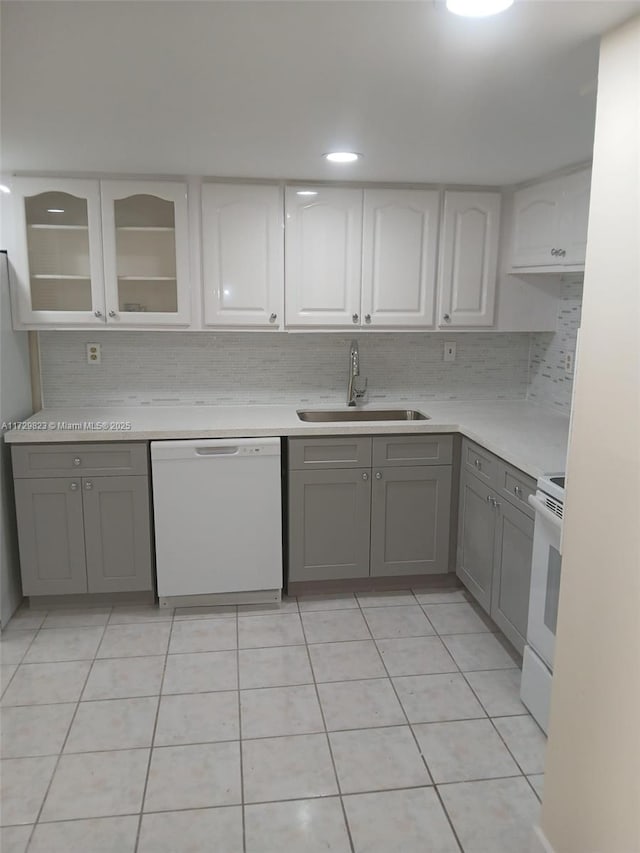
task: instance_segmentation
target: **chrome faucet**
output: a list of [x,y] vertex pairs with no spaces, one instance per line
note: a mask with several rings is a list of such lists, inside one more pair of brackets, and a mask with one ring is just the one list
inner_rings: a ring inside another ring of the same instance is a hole
[[365,396],[367,385],[367,379],[365,378],[363,388],[358,388],[355,380],[360,377],[359,349],[357,341],[353,340],[351,344],[349,362],[349,373],[347,395],[347,406],[355,407],[358,400]]

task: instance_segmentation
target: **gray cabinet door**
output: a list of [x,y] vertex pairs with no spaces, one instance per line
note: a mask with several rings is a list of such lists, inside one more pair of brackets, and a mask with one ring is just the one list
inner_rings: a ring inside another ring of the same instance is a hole
[[496,494],[475,476],[462,472],[460,486],[457,559],[456,569],[457,575],[485,610],[489,614],[491,607],[491,593],[494,557],[496,514],[490,499]]
[[149,493],[147,477],[137,476],[86,478],[82,480],[88,587],[89,592],[116,592],[146,590],[152,589]]
[[451,466],[424,466],[408,467],[401,466],[373,469],[371,519],[371,576],[409,575],[443,573],[448,571],[450,506],[451,496]]
[[517,508],[505,501],[498,503],[496,511],[496,531],[491,616],[521,655],[524,649],[527,627],[534,525],[534,521]]
[[15,480],[15,491],[23,593],[28,596],[87,592],[81,477]]
[[341,469],[337,470],[291,471],[289,478],[289,580],[294,581],[306,581],[366,577],[369,573],[370,506],[370,469]]

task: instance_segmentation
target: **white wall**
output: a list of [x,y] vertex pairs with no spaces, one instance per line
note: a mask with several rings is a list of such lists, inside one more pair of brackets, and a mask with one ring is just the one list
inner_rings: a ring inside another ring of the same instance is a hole
[[2,425],[7,422],[21,419],[31,414],[31,394],[27,332],[12,332],[6,256],[2,253],[0,257],[0,625],[5,625],[21,601],[22,595],[16,534],[14,501],[9,448],[1,438],[4,429]]
[[601,54],[589,232],[579,357],[568,468],[568,487],[564,534],[563,567],[549,741],[541,826],[555,853],[639,853],[640,843],[640,17],[604,38]]

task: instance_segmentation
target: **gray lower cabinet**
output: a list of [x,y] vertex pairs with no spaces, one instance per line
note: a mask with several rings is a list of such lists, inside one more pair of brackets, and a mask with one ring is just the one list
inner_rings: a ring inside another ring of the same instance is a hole
[[435,574],[448,572],[451,496],[452,436],[426,435],[314,439],[289,439],[289,582],[302,582]]
[[46,478],[15,480],[15,493],[23,593],[29,595],[69,594],[87,592],[87,584],[81,478]]
[[[526,496],[534,487],[533,480],[487,452],[481,457],[475,445],[467,448],[463,443],[463,464],[460,485],[459,519],[457,553],[457,573],[460,579],[519,652],[523,653],[527,629],[534,522],[533,513],[526,501]],[[480,466],[475,465],[475,459],[480,459]]]
[[389,467],[374,471],[371,507],[371,546],[370,575],[375,576],[411,575],[443,573],[448,569],[450,501],[451,497],[451,468],[447,465],[426,465],[413,467]]
[[[74,445],[61,449],[50,445],[14,447],[14,483],[23,593],[28,596],[143,591],[153,590],[150,504],[146,446],[130,444],[115,446],[106,445]],[[78,469],[77,476],[60,475],[66,467]],[[130,475],[121,475],[123,470],[136,471]]]
[[506,501],[497,502],[495,554],[495,562],[491,601],[491,616],[507,637],[519,651],[523,651],[527,628],[534,525],[534,521],[517,508]]
[[369,549],[371,485],[369,469],[302,470],[290,472],[289,485],[290,577],[296,581],[325,580],[365,577],[369,575]]
[[151,588],[151,558],[149,490],[147,477],[124,476],[120,477],[100,477],[83,480],[83,500],[87,585],[89,592],[118,592],[147,590]]
[[477,478],[463,471],[461,475],[457,556],[457,574],[485,610],[490,613],[494,557],[495,531],[495,513],[491,504],[492,490]]

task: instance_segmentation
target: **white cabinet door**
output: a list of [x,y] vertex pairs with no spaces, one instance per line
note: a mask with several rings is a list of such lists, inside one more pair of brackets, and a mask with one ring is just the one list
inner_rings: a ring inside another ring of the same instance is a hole
[[586,252],[591,182],[591,171],[587,170],[569,175],[565,180],[565,185],[563,207],[561,248],[565,253],[562,257],[563,264],[567,266],[585,266]]
[[445,192],[439,283],[439,315],[438,322],[441,327],[490,327],[494,321],[501,194],[486,192]]
[[281,325],[284,284],[284,248],[282,191],[279,186],[222,184],[205,184],[202,188],[202,228],[204,299],[204,325],[277,328]]
[[517,268],[562,265],[562,259],[558,252],[562,249],[561,242],[562,211],[564,184],[563,179],[555,179],[515,192],[514,203],[514,228],[512,264]]
[[346,327],[360,324],[361,253],[362,237],[362,190],[349,188],[289,186],[286,190],[285,255],[285,284],[286,324],[291,327]]
[[101,181],[101,188],[107,324],[114,326],[187,326],[191,316],[190,292],[187,184],[176,182],[129,181]]
[[364,195],[362,293],[362,321],[365,326],[380,327],[413,327],[426,328],[433,325],[436,282],[436,265],[440,195],[438,191],[385,189],[375,190],[366,189]]
[[105,315],[99,182],[92,180],[45,178],[16,178],[12,183],[12,203],[14,218],[13,251],[9,254],[15,271],[13,279],[13,303],[19,325],[103,325]]

